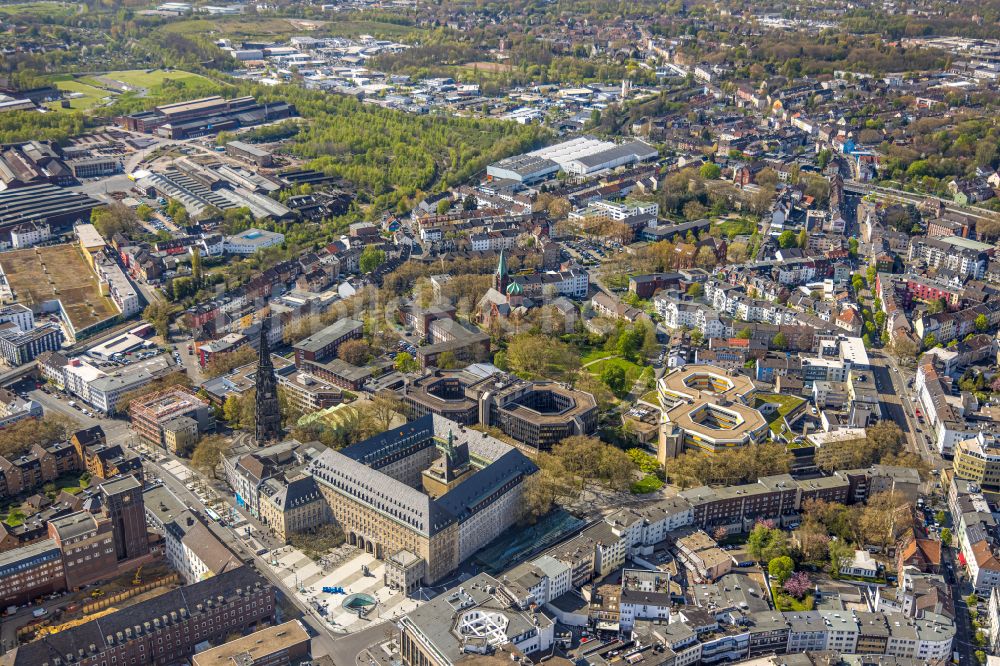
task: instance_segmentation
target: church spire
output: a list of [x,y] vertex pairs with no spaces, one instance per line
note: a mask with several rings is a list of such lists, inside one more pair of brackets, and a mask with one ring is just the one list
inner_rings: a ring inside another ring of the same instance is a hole
[[262,319],[258,352],[258,366],[256,374],[256,392],[255,437],[258,445],[262,446],[270,442],[281,440],[281,419],[277,391],[277,384],[269,349],[268,336],[270,329],[270,317]]
[[505,251],[501,248],[498,264],[494,278],[494,289],[502,294],[504,293],[509,282],[508,270]]

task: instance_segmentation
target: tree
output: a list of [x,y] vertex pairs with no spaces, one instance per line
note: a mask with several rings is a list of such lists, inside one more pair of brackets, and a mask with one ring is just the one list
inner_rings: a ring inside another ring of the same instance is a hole
[[438,215],[444,215],[450,210],[452,202],[448,198],[444,198],[438,201],[436,210]]
[[694,485],[732,485],[754,481],[759,478],[789,472],[791,456],[782,444],[767,442],[738,448],[727,449],[710,456],[697,451],[688,451],[666,462],[667,477],[675,484],[682,487],[690,487]]
[[779,586],[784,585],[789,579],[794,571],[794,563],[792,559],[786,555],[783,555],[770,560],[768,564],[768,573],[772,580]]
[[850,562],[854,555],[854,550],[849,544],[842,540],[833,540],[829,546],[829,552],[831,568],[832,573],[839,573],[840,569],[846,564]]
[[900,365],[910,365],[915,361],[920,350],[918,345],[906,335],[900,334],[891,337],[887,349],[888,353],[893,356]]
[[577,435],[563,439],[552,448],[552,456],[558,461],[566,479],[581,489],[591,482],[598,482],[602,485],[617,490],[624,490],[629,488],[636,472],[636,465],[627,453],[621,449],[604,443],[595,437]]
[[601,374],[601,381],[619,398],[623,397],[627,390],[627,383],[625,371],[621,366],[613,364],[608,364],[603,370]]
[[372,354],[372,350],[369,344],[363,340],[357,339],[349,340],[341,344],[338,350],[338,357],[347,363],[357,366],[362,366],[368,361]]
[[539,471],[525,479],[522,500],[522,513],[521,520],[528,524],[533,524],[550,512],[559,496],[560,480],[540,465]]
[[825,169],[829,163],[832,157],[832,152],[826,148],[822,148],[817,154],[817,163],[820,169]]
[[191,262],[192,278],[196,288],[200,288],[202,285],[203,276],[202,275],[202,266],[200,250],[197,246],[192,246],[191,251]]
[[985,314],[979,314],[974,321],[974,325],[977,332],[983,333],[987,331],[989,327],[989,323],[988,319]]
[[737,335],[737,338],[744,339],[748,340],[752,338],[753,330],[748,326],[742,329]]
[[153,210],[151,207],[144,203],[137,205],[135,211],[136,215],[139,220],[146,221],[150,220],[152,216]]
[[700,167],[699,174],[703,180],[713,180],[718,179],[721,174],[721,169],[718,165],[711,162],[707,162]]
[[806,248],[808,244],[808,232],[804,228],[799,231],[797,238],[797,246],[802,249]]
[[952,540],[953,535],[951,529],[946,527],[941,530],[941,541],[943,545],[947,547],[951,546]]
[[852,237],[848,241],[848,250],[850,258],[857,258],[858,254],[859,246],[859,242],[857,238]]
[[695,257],[695,265],[700,268],[707,270],[709,270],[715,267],[717,263],[717,259],[714,251],[707,245],[699,248]]
[[226,399],[223,405],[223,415],[225,419],[231,426],[235,427],[239,426],[241,408],[240,403],[240,399],[234,394],[229,394]]
[[456,367],[459,365],[459,361],[453,352],[449,351],[444,351],[438,355],[436,362],[437,367],[441,369],[451,369]]
[[897,540],[906,529],[912,527],[912,514],[909,504],[903,495],[892,491],[879,493],[870,498],[862,511],[858,525],[859,533],[864,544],[878,547],[885,550]]
[[798,531],[798,538],[802,559],[808,562],[818,563],[827,559],[830,536],[824,524],[805,507],[803,511],[803,521]]
[[[550,336],[538,334],[522,334],[514,337],[510,342],[507,349],[507,363],[512,372],[526,379],[545,378],[567,381],[574,377],[580,367],[580,356],[576,349]],[[641,346],[641,337],[637,345]]]
[[389,394],[378,394],[358,408],[362,412],[361,419],[371,421],[371,429],[377,432],[384,432],[390,429],[397,418],[401,416],[405,421],[406,408],[404,403],[393,395]]
[[686,293],[688,297],[695,299],[701,298],[704,294],[704,287],[702,283],[698,282],[694,282],[687,288]]
[[224,375],[239,367],[252,363],[257,358],[257,352],[249,345],[244,345],[233,351],[224,353],[213,354],[205,368],[205,374],[212,378]]
[[660,472],[661,467],[656,457],[639,448],[633,448],[626,451],[627,454],[637,466],[642,473],[649,474],[656,474]]
[[634,361],[639,351],[643,346],[645,338],[643,329],[636,326],[618,331],[617,338],[609,338],[609,344],[620,356],[629,361]]
[[766,167],[757,173],[754,179],[755,184],[764,189],[769,191],[773,191],[779,182],[779,177],[776,171],[770,167]]
[[143,318],[154,326],[156,334],[165,340],[169,331],[169,326],[171,318],[176,311],[176,307],[164,301],[153,301],[143,310]]
[[779,246],[783,249],[788,249],[796,246],[797,242],[795,233],[790,230],[784,230],[779,236],[778,240]]
[[787,349],[788,343],[787,337],[784,332],[779,331],[772,340],[772,345],[775,349],[782,350]]
[[0,455],[8,459],[16,458],[26,453],[35,445],[46,447],[61,441],[65,441],[79,426],[77,422],[67,417],[46,410],[44,419],[24,419],[11,424],[0,430]]
[[476,198],[471,195],[467,195],[463,201],[463,210],[468,211],[473,211],[478,208],[478,204]]
[[114,202],[106,206],[94,208],[91,213],[91,222],[103,237],[110,240],[114,235],[119,234],[130,237],[139,227],[137,212],[122,202]]
[[810,588],[811,584],[808,575],[804,572],[796,572],[789,577],[783,584],[783,588],[785,592],[794,598],[801,600],[806,595]]
[[935,314],[945,312],[948,308],[947,300],[943,297],[933,300],[928,303],[927,310],[928,314]]
[[738,264],[746,261],[748,257],[748,247],[746,243],[742,242],[734,242],[727,247],[727,257],[730,262]]
[[194,468],[205,475],[211,474],[214,478],[218,479],[218,468],[225,454],[232,444],[224,437],[220,435],[211,435],[202,438],[191,455],[191,463]]
[[786,538],[784,532],[764,522],[758,522],[751,531],[747,541],[747,549],[750,555],[759,561],[769,561],[786,554]]
[[413,356],[406,352],[400,352],[395,359],[394,366],[396,370],[404,374],[418,371],[420,367],[419,363]]
[[359,257],[359,267],[362,273],[368,273],[373,271],[385,262],[386,257],[385,252],[374,245],[367,245]]

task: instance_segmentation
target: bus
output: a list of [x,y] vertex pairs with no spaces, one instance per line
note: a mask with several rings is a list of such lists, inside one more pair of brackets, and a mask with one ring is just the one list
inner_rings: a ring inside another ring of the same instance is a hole
[[952,661],[955,664],[960,664],[960,652],[956,650],[953,652],[953,656]]
[[206,508],[205,512],[208,517],[217,522],[221,522],[221,517],[214,511],[210,508]]

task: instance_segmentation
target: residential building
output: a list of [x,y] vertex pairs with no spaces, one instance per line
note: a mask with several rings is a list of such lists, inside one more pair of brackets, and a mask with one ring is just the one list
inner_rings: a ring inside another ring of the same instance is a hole
[[190,658],[194,654],[196,645],[207,642],[221,643],[232,634],[255,630],[273,621],[275,614],[275,590],[261,576],[246,566],[190,585],[177,588],[96,619],[61,630],[20,646],[4,659],[11,666],[38,666],[65,659],[66,655],[75,655],[74,661],[82,666],[97,666],[102,663],[134,664],[141,666],[176,662]]

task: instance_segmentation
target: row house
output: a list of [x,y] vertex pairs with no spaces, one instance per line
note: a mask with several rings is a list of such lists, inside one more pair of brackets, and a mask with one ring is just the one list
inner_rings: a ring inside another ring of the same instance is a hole
[[684,327],[693,330],[699,330],[707,339],[726,337],[731,333],[718,316],[717,312],[709,306],[698,303],[683,302],[664,296],[657,296],[654,300],[654,305],[659,315],[663,318],[665,326],[675,330]]
[[963,277],[982,278],[985,274],[987,265],[993,253],[993,249],[985,244],[952,235],[940,238],[912,238],[909,248],[908,257],[909,261],[924,261],[929,268],[937,270],[948,269],[957,273]]
[[993,303],[979,305],[954,312],[944,312],[932,314],[925,314],[914,321],[914,331],[923,339],[932,333],[939,342],[945,342],[956,339],[962,339],[971,333],[980,332],[976,328],[976,321],[981,315],[986,317],[988,331],[1000,326],[1000,304]]

